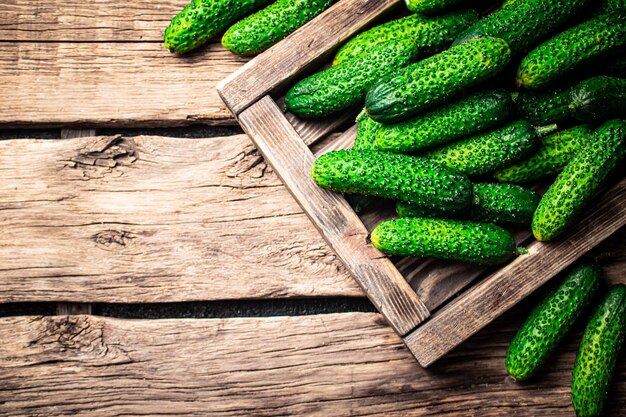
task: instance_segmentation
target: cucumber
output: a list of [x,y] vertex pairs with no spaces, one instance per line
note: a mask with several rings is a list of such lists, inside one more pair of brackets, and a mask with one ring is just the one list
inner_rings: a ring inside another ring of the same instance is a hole
[[552,90],[542,93],[526,92],[514,95],[513,97],[518,116],[535,124],[559,123],[573,118],[585,122],[602,121],[612,117],[619,117],[626,112],[626,79],[606,76],[597,76],[580,82],[573,86]]
[[413,202],[423,207],[440,207],[461,208],[470,204],[472,196],[472,185],[464,175],[452,172],[435,163],[420,158],[404,155],[373,151],[338,150],[329,152],[318,157],[312,168],[312,178],[320,186],[334,191],[360,194]]
[[518,381],[524,381],[534,376],[546,362],[596,295],[602,280],[602,274],[599,267],[589,264],[583,264],[573,269],[564,279],[558,287],[550,290],[533,310],[528,318],[516,334],[507,351],[505,362],[507,373]]
[[456,6],[463,4],[467,0],[405,0],[405,4],[410,11],[416,13],[422,13],[424,14],[435,13],[454,8]]
[[381,222],[372,232],[370,238],[373,245],[385,254],[405,256],[432,257],[451,260],[456,260],[480,264],[499,264],[507,261],[517,253],[515,242],[512,236],[504,229],[493,224],[454,220],[419,218],[399,218]]
[[593,417],[601,415],[607,399],[608,389],[626,333],[626,286],[621,283],[610,288],[608,292],[593,314],[586,327],[576,359],[573,370],[571,390],[573,407],[578,417]]
[[532,190],[512,184],[486,183],[474,183],[472,203],[469,207],[457,213],[441,210],[426,209],[406,202],[397,202],[396,211],[400,217],[452,218],[485,222],[516,224],[530,224],[535,210],[540,200],[539,196]]
[[352,149],[357,150],[376,150],[376,145],[375,140],[378,132],[384,125],[376,122],[371,119],[364,110],[356,117],[357,128],[357,132],[354,145],[353,145]]
[[333,66],[300,81],[289,90],[285,98],[285,105],[287,110],[300,117],[323,117],[354,106],[362,102],[370,86],[379,79],[387,74],[407,65],[414,60],[417,54],[417,46],[413,41],[404,39],[395,41],[390,41],[373,49],[359,59],[354,59],[339,65]]
[[572,88],[570,92],[571,102],[569,106],[571,113],[575,119],[585,122],[592,122],[603,121],[612,117],[623,117],[626,113],[626,79],[606,76],[598,76],[582,81]]
[[376,126],[376,129],[358,129],[357,138],[362,137],[367,134],[373,136],[376,148],[384,151],[408,153],[439,145],[494,127],[504,122],[511,114],[513,106],[511,96],[506,90],[498,90],[482,91],[445,105],[406,121],[395,124],[385,125],[374,121],[370,118],[363,119],[362,123],[367,123],[367,126]]
[[454,41],[453,45],[458,45],[473,39],[484,37],[499,37],[508,43],[513,55],[521,52],[525,49],[532,46],[560,28],[574,15],[583,9],[590,0],[526,0],[511,2],[504,7],[486,16],[464,32]]
[[542,89],[569,74],[604,57],[608,56],[626,47],[626,17],[619,14],[610,14],[596,17],[571,28],[557,35],[535,48],[522,60],[517,72],[517,85],[531,90]]
[[532,152],[539,140],[534,128],[527,121],[516,121],[503,127],[456,142],[422,155],[427,159],[440,164],[448,168],[467,175],[471,177],[483,175],[508,166],[522,159]]
[[420,57],[428,56],[441,51],[448,47],[457,35],[463,30],[475,23],[480,16],[473,10],[465,9],[434,17],[429,17],[415,14],[379,25],[358,35],[347,42],[336,54],[333,61],[334,65],[359,57],[381,44],[388,41],[402,39],[411,39],[417,44]]
[[420,112],[443,102],[476,84],[493,76],[506,66],[510,59],[510,52],[507,44],[503,40],[495,38],[483,38],[468,42],[396,71],[374,85],[367,95],[366,102],[366,110],[370,117],[376,121],[384,123],[391,123],[406,119]]
[[271,3],[274,0],[192,0],[179,14],[174,17],[166,29],[164,35],[164,46],[172,52],[182,54],[190,51],[204,44],[238,20],[255,11]]
[[590,143],[578,153],[557,177],[555,181],[548,189],[542,198],[534,215],[532,225],[533,234],[538,240],[545,241],[553,239],[565,231],[570,224],[577,216],[610,174],[615,170],[626,152],[626,122],[621,120],[612,120],[605,123],[596,130]]
[[536,153],[529,158],[523,161],[502,169],[494,173],[495,178],[502,182],[521,183],[532,182],[551,175],[561,171],[569,162],[589,141],[592,137],[592,130],[590,125],[580,125],[540,139],[540,144]]
[[246,56],[260,53],[277,43],[330,7],[337,0],[277,0],[276,2],[231,26],[222,37],[222,45],[228,50],[236,54]]

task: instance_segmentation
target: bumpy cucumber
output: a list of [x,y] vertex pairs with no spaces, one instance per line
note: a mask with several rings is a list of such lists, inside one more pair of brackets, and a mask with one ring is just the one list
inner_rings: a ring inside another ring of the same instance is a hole
[[375,196],[413,202],[423,207],[447,207],[460,209],[470,204],[472,196],[472,185],[464,175],[452,172],[435,163],[420,158],[404,155],[373,151],[338,150],[329,152],[318,157],[312,168],[312,177],[318,185],[335,191]]
[[538,142],[538,137],[533,127],[527,121],[516,121],[501,128],[484,133],[447,145],[423,155],[427,159],[469,176],[477,176],[487,174],[517,162],[532,152]]
[[452,9],[456,6],[463,4],[467,0],[405,0],[406,5],[409,10],[415,13],[421,13],[426,14],[440,12],[444,10]]
[[612,120],[603,124],[594,134],[589,144],[582,149],[561,172],[542,198],[533,218],[532,227],[533,233],[536,238],[543,241],[550,240],[564,232],[571,222],[582,210],[585,205],[593,196],[605,180],[616,168],[626,152],[626,122],[621,120]]
[[366,102],[366,109],[371,118],[378,122],[389,123],[406,119],[420,112],[443,102],[476,84],[493,76],[506,66],[510,59],[510,52],[507,44],[503,40],[495,38],[481,38],[460,45],[394,72],[374,85],[367,95]]
[[431,257],[482,264],[498,264],[506,261],[516,254],[516,246],[513,237],[504,229],[493,224],[454,220],[419,218],[399,218],[381,222],[371,233],[371,241],[373,245],[384,253],[391,255]]
[[606,76],[599,76],[582,81],[572,88],[570,92],[571,100],[569,107],[572,114],[575,119],[586,122],[602,121],[612,117],[623,117],[626,113],[626,79]]
[[517,85],[534,90],[544,88],[565,76],[583,67],[626,47],[626,31],[625,16],[618,14],[599,16],[571,28],[557,35],[535,48],[522,60],[517,73]]
[[417,52],[417,46],[412,40],[405,40],[390,41],[370,51],[361,58],[351,60],[339,65],[334,66],[302,80],[293,86],[288,92],[285,98],[285,105],[288,110],[301,117],[322,117],[349,108],[362,102],[368,90],[372,84],[385,75],[405,66],[415,59]]
[[575,268],[569,273],[558,287],[550,290],[535,308],[519,330],[508,348],[505,361],[507,373],[516,379],[522,381],[533,377],[545,363],[593,299],[599,288],[602,280],[602,274],[600,268],[594,265],[584,264]]
[[402,39],[411,39],[417,44],[420,57],[424,57],[441,51],[448,47],[457,35],[462,31],[476,22],[479,16],[475,11],[467,9],[453,12],[440,16],[428,17],[416,14],[382,24],[358,35],[347,42],[336,54],[333,61],[333,66],[345,61],[360,57],[370,50],[387,41]]
[[240,55],[254,55],[262,52],[286,37],[291,33],[314,18],[333,4],[337,0],[279,0],[264,9],[238,22],[229,28],[222,38],[222,45],[231,52]]
[[474,183],[472,204],[468,207],[457,213],[441,210],[426,209],[406,202],[397,202],[396,211],[400,217],[452,218],[485,222],[525,224],[529,225],[540,198],[533,190],[511,184],[489,183]]
[[485,130],[492,128],[504,122],[509,116],[512,111],[512,103],[511,94],[504,90],[491,90],[478,92],[454,102],[442,106],[404,122],[386,125],[364,117],[361,122],[364,128],[359,124],[357,135],[357,140],[372,140],[363,137],[369,134],[375,142],[375,147],[380,150],[394,152],[413,152],[442,144]]
[[540,41],[566,23],[568,19],[581,10],[591,0],[525,0],[511,2],[505,7],[486,16],[464,32],[454,41],[453,45],[457,45],[470,40],[483,37],[496,37],[505,40],[509,45],[513,54],[518,53]]
[[274,0],[192,0],[178,15],[174,17],[165,31],[164,38],[164,46],[172,52],[182,54],[190,51],[202,45],[240,19],[249,14],[271,3]]
[[589,142],[592,137],[591,125],[580,125],[540,139],[540,144],[536,152],[530,158],[495,172],[494,175],[497,179],[504,182],[519,183],[525,183],[537,180],[561,171],[577,153]]
[[573,370],[572,383],[572,401],[573,407],[578,417],[595,417],[601,415],[607,399],[608,389],[626,333],[626,286],[619,284],[611,288],[593,314],[585,330]]
[[354,145],[353,145],[352,149],[357,150],[376,150],[375,140],[378,132],[384,125],[376,122],[371,119],[364,110],[356,117],[357,128],[357,132]]
[[547,91],[543,93],[536,93],[526,92],[513,95],[518,116],[536,124],[559,123],[573,118],[585,122],[602,121],[612,117],[619,117],[626,112],[626,79],[606,76],[597,76],[580,82],[574,86]]

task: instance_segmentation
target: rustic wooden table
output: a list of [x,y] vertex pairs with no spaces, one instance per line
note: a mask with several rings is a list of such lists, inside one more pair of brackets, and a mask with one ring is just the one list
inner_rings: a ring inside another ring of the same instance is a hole
[[[0,8],[0,151],[0,341],[0,415],[294,415],[346,415],[571,416],[568,381],[581,330],[569,338],[545,373],[531,384],[517,384],[505,376],[503,360],[507,344],[532,303],[519,306],[428,370],[421,369],[395,334],[362,297],[362,293],[272,171],[237,128],[217,127],[236,124],[216,94],[215,84],[246,62],[213,44],[183,59],[171,55],[161,47],[162,30],[185,0],[144,1],[8,0]],[[608,281],[626,283],[626,255],[623,230],[603,246]],[[626,359],[622,359],[612,394],[609,415],[621,416],[626,405]],[[199,123],[212,127],[190,127]]]

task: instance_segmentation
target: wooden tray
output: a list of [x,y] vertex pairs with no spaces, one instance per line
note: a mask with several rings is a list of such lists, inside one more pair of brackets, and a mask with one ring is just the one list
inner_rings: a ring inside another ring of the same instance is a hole
[[[353,116],[350,112],[331,120],[303,121],[282,112],[277,102],[286,89],[297,79],[326,63],[332,52],[351,36],[401,5],[401,0],[341,0],[321,15],[266,52],[258,56],[218,85],[219,94],[263,155],[374,304],[405,343],[421,365],[427,367],[503,313],[620,228],[626,223],[626,179],[620,182],[604,193],[570,232],[557,241],[546,243],[534,241],[528,232],[518,233],[518,240],[524,242],[529,252],[497,270],[457,263],[430,260],[404,259],[394,265],[391,260],[371,245],[367,228],[341,195],[318,187],[309,176],[315,158],[309,146]],[[324,150],[350,147],[355,129],[351,128]],[[452,298],[478,277],[486,273],[490,275],[456,297]]]

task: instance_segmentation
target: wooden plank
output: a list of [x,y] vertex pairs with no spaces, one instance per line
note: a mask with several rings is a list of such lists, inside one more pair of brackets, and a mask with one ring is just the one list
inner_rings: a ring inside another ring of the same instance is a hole
[[597,202],[574,227],[572,231],[553,242],[533,242],[528,246],[529,254],[519,257],[496,272],[433,315],[431,319],[406,337],[405,341],[422,366],[428,366],[498,317],[510,308],[626,224],[626,179],[624,179],[599,197]]
[[252,298],[328,296],[362,296],[362,292],[269,167],[264,162],[245,135],[191,140],[160,137],[116,137],[71,139],[58,141],[17,139],[0,142],[0,216],[4,242],[0,247],[0,302],[43,301],[139,303]]
[[[0,319],[0,416],[62,416],[71,415],[97,417],[114,415],[253,416],[301,415],[314,416],[417,416],[500,417],[504,414],[517,417],[572,417],[569,382],[580,334],[569,337],[541,376],[531,383],[518,385],[506,376],[503,363],[506,347],[521,322],[522,315],[510,315],[474,338],[431,370],[422,369],[377,313],[347,313],[312,316],[207,320],[123,320],[99,317],[20,317]],[[626,360],[621,360],[612,387],[607,416],[618,416],[626,405]]]
[[3,0],[0,10],[0,41],[81,41],[116,42],[125,41],[162,42],[164,30],[171,20],[188,2],[184,0],[161,0],[157,2],[145,0],[138,0],[133,2],[110,0],[94,0],[87,2],[76,0]]
[[429,312],[388,258],[368,243],[368,232],[352,209],[341,195],[323,189],[317,186],[309,175],[314,160],[314,156],[286,119],[276,104],[269,96],[266,96],[239,115],[240,124],[266,159],[272,162],[274,170],[310,218],[319,231],[348,268],[373,303],[386,318],[394,329],[402,335],[411,330],[428,316]]
[[243,67],[232,74],[218,85],[218,90],[224,101],[235,115],[239,115],[242,111],[269,93],[275,93],[292,82],[305,71],[321,64],[336,47],[373,21],[401,4],[401,0],[341,0],[316,18],[264,53],[253,59]]
[[[69,315],[92,314],[92,304],[88,303],[57,303],[56,312],[59,315]],[[93,137],[96,133],[94,129],[61,129],[61,138],[66,139],[86,137]]]
[[201,123],[212,124],[236,124],[215,90],[216,84],[243,64],[247,60],[237,57],[216,44],[212,44],[201,51],[182,58],[172,55],[158,43],[76,43],[54,42],[39,43],[21,42],[0,42],[0,96],[4,99],[0,110],[0,128],[33,127],[99,127],[103,126],[131,127],[183,126]]

